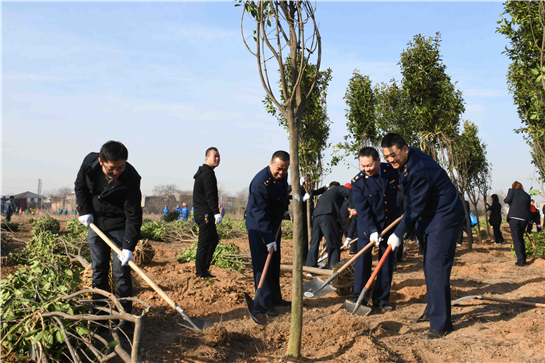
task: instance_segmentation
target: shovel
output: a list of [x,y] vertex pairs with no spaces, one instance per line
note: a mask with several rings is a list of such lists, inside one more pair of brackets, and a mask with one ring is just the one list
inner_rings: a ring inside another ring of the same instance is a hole
[[530,241],[533,246],[534,250],[535,248],[536,254],[537,256],[543,259],[545,259],[545,257],[537,250],[536,246],[528,233],[528,232],[525,231],[525,233],[527,237]]
[[539,303],[534,303],[522,301],[505,299],[491,297],[487,297],[480,295],[473,295],[469,296],[463,297],[452,302],[451,305],[452,306],[456,305],[461,302],[472,299],[488,300],[490,301],[503,302],[522,305],[528,306],[535,307],[545,308],[545,304]]
[[[315,298],[323,296],[327,294],[336,290],[335,288],[329,285],[331,281],[335,279],[338,275],[351,265],[355,260],[374,245],[375,241],[371,241],[360,251],[355,255],[348,261],[338,270],[332,275],[324,282],[319,277],[303,285],[304,296],[310,298]],[[403,215],[399,217],[385,229],[383,231],[380,236],[383,236],[391,230],[395,226],[399,223],[403,216]],[[358,237],[352,241],[350,243],[357,241]]]
[[[128,263],[131,268],[138,274],[173,308],[179,313],[181,314],[184,320],[180,325],[186,328],[196,331],[201,332],[202,330],[213,326],[213,324],[197,318],[190,318],[184,310],[175,302],[154,282],[142,271],[134,261],[129,261]],[[90,223],[90,228],[103,239],[105,243],[119,255],[123,255],[122,251],[93,223]]]
[[356,303],[356,304],[348,300],[343,304],[343,308],[350,311],[351,307],[352,314],[356,314],[362,316],[367,316],[371,312],[371,308],[366,306],[361,306],[364,297],[367,293],[371,285],[381,268],[392,249],[391,245],[388,245],[386,250],[369,279],[365,286],[362,290]]
[[[247,305],[248,311],[250,315],[254,322],[260,325],[265,325],[267,322],[267,318],[266,314],[256,311],[256,308],[258,304],[262,289],[271,260],[274,252],[274,248],[271,248],[268,253],[268,254],[257,289],[256,289],[253,301],[250,296],[246,293],[244,293]],[[277,240],[281,227],[280,225],[274,238]]]

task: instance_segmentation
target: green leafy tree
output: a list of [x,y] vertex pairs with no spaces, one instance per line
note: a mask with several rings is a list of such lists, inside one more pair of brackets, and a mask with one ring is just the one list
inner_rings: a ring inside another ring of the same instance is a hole
[[[326,71],[319,71],[314,87],[303,109],[300,127],[299,140],[299,156],[301,176],[305,178],[306,182],[306,192],[310,194],[315,190],[317,184],[329,170],[328,165],[324,163],[324,155],[325,149],[330,145],[327,141],[329,137],[330,127],[330,120],[327,113],[327,105],[326,101],[327,93],[327,88],[332,78],[332,71],[329,67]],[[266,96],[264,102],[267,112],[276,117],[280,125],[283,126],[289,133],[289,128],[287,120],[282,113],[278,112],[269,96]],[[316,71],[316,67],[310,64],[305,67],[305,73],[301,85],[303,93],[308,93],[309,88],[312,83]],[[284,71],[289,83],[291,74],[289,66],[290,60],[288,56],[284,64]],[[309,234],[309,240],[311,237],[311,219],[307,218],[307,226]],[[311,207],[310,203],[307,203],[307,215],[310,216]],[[285,102],[282,93],[281,100]]]
[[389,84],[383,82],[374,86],[374,92],[376,100],[375,110],[376,124],[378,135],[380,140],[386,134],[390,132],[394,132],[402,136],[409,145],[415,145],[419,143],[417,125],[410,117],[409,109],[405,93],[393,78]]
[[355,158],[362,147],[369,146],[375,146],[378,142],[377,129],[375,123],[375,109],[376,101],[369,76],[361,75],[358,70],[354,70],[353,75],[350,80],[344,98],[347,108],[345,109],[347,121],[348,134],[343,137],[345,141],[335,145],[332,161],[332,165],[337,165],[343,158],[348,157]]
[[462,133],[459,138],[461,142],[455,146],[460,153],[459,158],[459,164],[462,158],[466,160],[465,181],[465,186],[464,191],[473,206],[477,220],[478,236],[479,241],[482,245],[482,239],[479,220],[480,218],[477,206],[480,198],[480,194],[479,185],[484,181],[480,178],[486,175],[481,172],[488,169],[486,154],[486,144],[483,143],[478,136],[478,127],[473,123],[469,121],[464,121],[464,128]]
[[[259,76],[266,93],[276,108],[286,119],[289,132],[290,170],[293,195],[300,195],[299,173],[300,167],[299,146],[304,107],[316,86],[321,60],[321,38],[315,17],[316,9],[310,1],[242,1],[236,6],[243,5],[241,25],[243,41],[247,48],[256,58]],[[303,308],[302,301],[302,220],[302,200],[294,198],[292,202],[294,223],[293,230],[293,272],[291,321],[290,336],[287,355],[291,360],[300,358]],[[276,92],[269,78],[269,66],[279,71],[282,98],[275,96]],[[302,83],[306,73],[306,67],[310,64],[315,64],[315,73],[311,77],[307,92],[303,91]],[[250,36],[245,37],[244,19],[248,18],[253,29]],[[285,65],[283,60],[289,55],[289,63]],[[284,71],[285,66],[289,67],[289,75]],[[251,37],[254,42],[247,42]],[[316,58],[311,63],[311,57]]]
[[514,103],[516,104],[519,116],[523,126],[515,131],[525,134],[525,139],[531,148],[533,163],[539,171],[541,178],[545,178],[545,66],[544,62],[545,46],[545,1],[529,1],[525,2],[507,1],[504,5],[504,12],[498,22],[497,32],[506,36],[510,42],[504,52],[511,61],[507,74],[507,82],[509,91],[513,94]]

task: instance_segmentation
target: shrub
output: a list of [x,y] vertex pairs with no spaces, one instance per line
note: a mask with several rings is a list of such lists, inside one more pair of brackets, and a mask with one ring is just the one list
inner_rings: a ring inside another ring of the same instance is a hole
[[19,225],[18,223],[4,221],[4,222],[1,223],[1,229],[4,230],[14,232],[18,231]]
[[[241,271],[244,267],[243,260],[230,256],[225,255],[239,254],[240,250],[237,246],[232,243],[224,243],[220,241],[216,247],[211,264],[224,269],[229,270],[234,269],[232,270]],[[180,252],[177,257],[179,263],[196,262],[197,242],[194,243]]]
[[60,225],[59,220],[58,220],[47,215],[47,216],[37,219],[34,224],[32,230],[32,234],[36,235],[40,232],[45,231],[49,231],[55,234],[59,233],[60,229]]
[[166,223],[176,221],[179,215],[179,213],[175,211],[170,211],[163,216],[163,221]]
[[67,221],[66,228],[66,229],[69,233],[71,238],[79,238],[84,239],[86,240],[88,236],[88,228],[83,225],[79,220],[78,218],[74,217]]
[[146,223],[142,224],[141,231],[141,235],[142,239],[148,239],[156,241],[163,241],[163,235],[167,230],[168,228],[164,222],[158,221],[151,221]]

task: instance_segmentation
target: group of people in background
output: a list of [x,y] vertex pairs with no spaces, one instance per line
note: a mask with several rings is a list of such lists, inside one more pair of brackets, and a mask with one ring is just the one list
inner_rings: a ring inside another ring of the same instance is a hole
[[[403,253],[403,242],[417,237],[424,260],[423,268],[427,290],[427,307],[414,323],[429,322],[430,328],[423,336],[428,339],[439,338],[453,330],[451,313],[450,277],[456,246],[465,216],[464,207],[456,189],[444,169],[431,157],[415,147],[410,147],[400,135],[391,132],[381,141],[382,163],[378,149],[370,147],[361,148],[358,155],[360,171],[350,182],[343,185],[335,181],[317,190],[310,190],[310,180],[300,179],[300,194],[294,192],[288,182],[289,154],[281,150],[274,152],[268,165],[258,172],[249,184],[248,202],[244,210],[255,284],[257,289],[269,254],[271,260],[256,310],[271,317],[279,315],[277,307],[292,305],[282,297],[280,283],[281,242],[282,238],[281,225],[283,219],[289,219],[290,199],[301,203],[303,215],[302,263],[314,267],[318,266],[319,246],[324,236],[328,255],[327,269],[340,261],[343,233],[346,237],[344,245],[353,255],[372,243],[377,246],[380,258],[391,250],[377,278],[372,296],[363,296],[363,304],[369,304],[383,312],[391,312],[390,290],[396,257]],[[142,222],[140,175],[128,161],[128,151],[122,143],[108,140],[99,151],[86,156],[76,178],[75,189],[80,222],[86,226],[94,223],[123,251],[119,256],[114,252],[115,295],[119,298],[132,297],[132,284],[128,263],[139,239]],[[194,175],[193,202],[193,217],[199,228],[195,275],[199,278],[214,278],[209,270],[214,252],[219,241],[216,225],[222,224],[225,211],[219,201],[215,170],[220,164],[220,154],[217,148],[211,147],[205,151],[205,160]],[[503,200],[511,205],[507,219],[511,228],[519,267],[526,263],[523,235],[533,212],[529,196],[516,181]],[[88,239],[91,252],[94,287],[108,291],[108,271],[110,267],[110,248],[90,229]],[[354,291],[352,301],[357,301],[372,270],[372,254],[370,248],[355,262]],[[492,195],[490,220],[497,243],[501,243],[501,208],[497,195]],[[187,218],[186,203],[176,208],[182,219]],[[131,312],[131,300],[122,300],[124,311]],[[315,206],[313,198],[320,196]],[[309,231],[312,236],[309,246]]]

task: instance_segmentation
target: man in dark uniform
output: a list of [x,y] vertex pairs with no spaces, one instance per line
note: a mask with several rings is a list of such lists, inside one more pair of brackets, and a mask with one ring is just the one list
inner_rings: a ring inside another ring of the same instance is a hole
[[[352,210],[349,205],[349,200],[346,198],[340,210],[341,214],[341,220],[343,228],[343,234],[346,238],[342,249],[349,248],[349,257],[357,253],[357,241],[353,243],[350,242],[358,237],[357,232],[357,218],[354,216],[352,216]],[[343,186],[352,190],[351,183],[347,183]]]
[[273,155],[269,165],[259,172],[253,179],[250,186],[247,208],[246,221],[251,254],[255,286],[257,289],[269,251],[275,249],[266,276],[259,301],[255,303],[260,311],[271,317],[278,316],[279,312],[274,306],[290,306],[291,303],[282,299],[279,279],[280,275],[281,249],[280,250],[281,233],[280,229],[282,220],[288,209],[288,182],[287,177],[290,161],[288,152],[282,151],[277,151]]
[[[127,162],[128,156],[128,151],[122,143],[115,141],[109,141],[101,147],[100,153],[91,153],[86,156],[77,175],[75,183],[75,191],[79,221],[87,227],[93,222],[123,251],[123,256],[116,254],[91,228],[88,232],[88,241],[92,262],[92,287],[109,291],[110,250],[113,255],[113,274],[115,281],[115,296],[119,298],[132,297],[132,281],[128,261],[133,259],[133,252],[139,239],[142,222],[142,216],[140,182],[141,178],[133,166]],[[132,309],[132,302],[123,300],[121,304],[126,312],[130,313]],[[94,294],[92,299],[104,299],[102,295]]]
[[407,203],[404,216],[395,230],[388,239],[388,243],[394,251],[408,235],[415,224],[417,237],[421,241],[424,257],[424,271],[427,288],[427,306],[423,315],[414,321],[430,321],[430,329],[424,334],[424,338],[431,339],[439,338],[453,330],[451,318],[451,307],[450,276],[455,253],[456,243],[461,228],[464,215],[464,209],[457,191],[447,174],[435,160],[415,147],[409,147],[401,136],[392,132],[383,138],[381,145],[385,158],[398,172]]
[[[396,207],[399,176],[396,170],[386,163],[381,163],[377,150],[371,147],[365,147],[359,151],[359,163],[362,171],[352,179],[352,187],[358,222],[358,251],[362,249],[372,240],[379,244],[379,260],[387,247],[387,240],[390,234],[385,235],[383,241],[380,237],[381,232],[398,217]],[[378,307],[385,313],[393,310],[389,302],[390,290],[395,259],[394,253],[390,253],[387,258],[377,277],[373,292],[373,306]],[[357,301],[361,291],[371,276],[372,264],[372,253],[369,249],[355,262],[353,302]],[[365,306],[368,302],[369,297],[365,295],[361,303]]]
[[352,191],[336,182],[332,182],[329,186],[329,190],[322,195],[319,200],[313,214],[313,221],[312,240],[306,262],[306,266],[317,267],[318,263],[319,246],[320,242],[324,236],[327,244],[328,258],[328,268],[332,270],[332,266],[340,260],[340,249],[342,242],[342,229],[340,208],[342,207],[345,198],[349,199],[349,206],[353,209]]
[[[302,211],[303,235],[302,255],[302,259],[303,263],[305,262],[308,254],[309,235],[308,222],[308,216],[312,216],[314,209],[314,203],[312,197],[320,195],[327,191],[327,187],[323,187],[318,189],[319,190],[314,190],[310,193],[307,192],[307,187],[310,182],[310,178],[306,182],[304,177],[300,177],[301,187],[301,194],[303,194]],[[291,184],[289,187],[290,199],[292,198],[291,193]],[[307,204],[310,205],[310,213],[308,213],[307,208]],[[312,218],[310,218],[310,224],[312,227]]]
[[208,272],[217,245],[219,241],[218,235],[216,229],[216,224],[221,224],[223,219],[219,210],[217,180],[215,175],[214,170],[220,163],[220,154],[216,147],[209,147],[205,153],[205,163],[198,170],[194,176],[195,179],[193,193],[194,218],[199,227],[198,246],[196,256],[196,276],[204,278],[215,277]]

